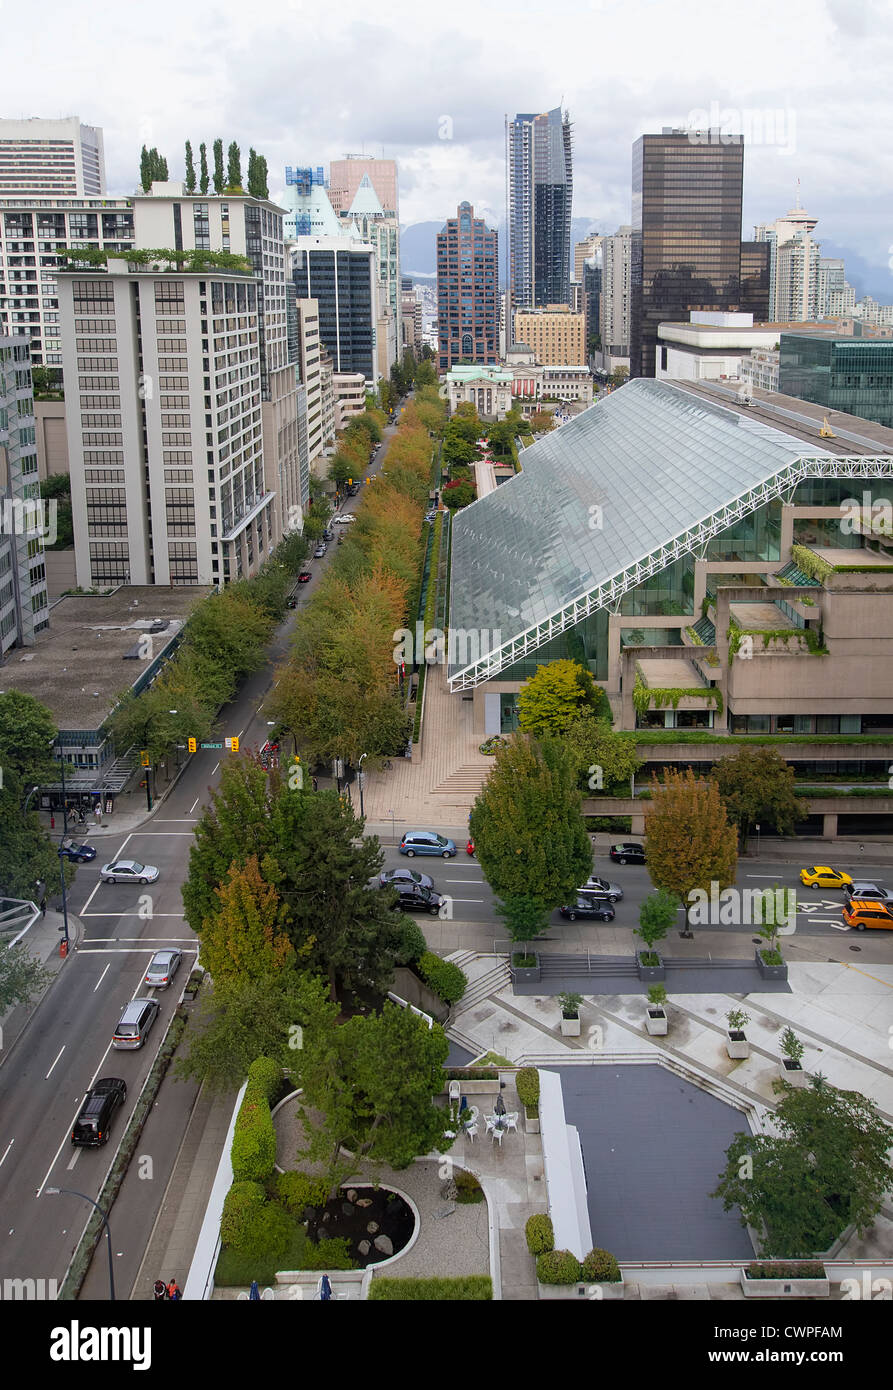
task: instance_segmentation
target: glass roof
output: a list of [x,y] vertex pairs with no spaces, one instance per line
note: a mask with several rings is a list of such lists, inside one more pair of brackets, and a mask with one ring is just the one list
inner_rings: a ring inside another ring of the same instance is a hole
[[[454,516],[452,542],[450,628],[500,633],[480,640],[492,650],[548,618],[775,476],[803,456],[836,456],[757,420],[702,399],[666,382],[637,378],[522,452],[522,472]],[[448,665],[450,678],[469,664],[458,650],[459,662]]]

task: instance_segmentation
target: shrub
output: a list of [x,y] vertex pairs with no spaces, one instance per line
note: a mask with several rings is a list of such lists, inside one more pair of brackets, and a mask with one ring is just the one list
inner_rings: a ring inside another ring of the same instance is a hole
[[239,1181],[233,1183],[225,1198],[221,1220],[220,1231],[221,1242],[243,1252],[250,1240],[250,1233],[254,1220],[266,1201],[266,1194],[260,1184],[248,1181]]
[[618,1282],[623,1278],[620,1269],[615,1257],[604,1249],[594,1248],[586,1256],[581,1266],[582,1278],[589,1282]]
[[394,1278],[374,1277],[369,1288],[368,1299],[374,1301],[487,1301],[492,1299],[492,1282],[489,1276],[474,1275],[455,1278]]
[[581,1278],[581,1267],[578,1258],[567,1250],[560,1251],[552,1250],[539,1254],[536,1263],[538,1281],[545,1284],[562,1285],[579,1282]]
[[477,1066],[468,1066],[470,1067],[446,1069],[445,1075],[447,1080],[496,1080],[500,1077],[498,1070],[493,1067]]
[[537,1105],[540,1093],[540,1082],[537,1068],[527,1067],[518,1071],[516,1078],[516,1085],[520,1101],[527,1107]]
[[775,1261],[773,1262],[753,1262],[748,1265],[746,1272],[748,1279],[785,1279],[826,1278],[825,1266],[819,1261],[783,1262]]
[[421,929],[417,923],[409,917],[405,917],[400,926],[400,933],[398,945],[394,956],[396,964],[404,966],[414,966],[428,950],[427,942]]
[[472,1173],[462,1169],[454,1169],[454,1179],[457,1189],[457,1204],[474,1204],[483,1201],[484,1193],[480,1182]]
[[236,1121],[231,1153],[234,1180],[262,1182],[272,1174],[275,1166],[276,1142],[275,1132],[268,1103],[264,1098],[249,1101],[247,1091]]
[[281,1064],[270,1057],[260,1056],[248,1067],[248,1083],[245,1094],[246,1098],[250,1095],[253,1100],[259,1095],[269,1103],[276,1094],[282,1082],[283,1073]]
[[350,1253],[350,1241],[344,1237],[323,1239],[315,1243],[308,1241],[301,1267],[306,1270],[348,1270],[356,1267]]
[[529,1216],[525,1229],[528,1249],[532,1255],[537,1256],[554,1250],[554,1234],[551,1219],[547,1214],[540,1213]]
[[277,1175],[274,1186],[277,1198],[291,1215],[300,1218],[308,1206],[323,1206],[328,1199],[329,1193],[328,1185],[324,1179],[312,1176],[300,1171],[291,1170]]
[[454,1004],[462,997],[467,987],[467,978],[462,970],[452,962],[446,961],[430,951],[426,951],[419,960],[419,969],[422,976],[436,994],[446,1003]]

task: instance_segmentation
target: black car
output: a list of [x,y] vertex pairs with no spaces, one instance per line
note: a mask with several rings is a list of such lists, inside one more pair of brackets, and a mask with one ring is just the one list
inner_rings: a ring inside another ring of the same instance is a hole
[[80,1146],[101,1146],[107,1143],[111,1121],[118,1106],[124,1103],[127,1092],[125,1080],[113,1077],[99,1079],[86,1095],[71,1134],[71,1143]]
[[60,855],[74,862],[88,862],[96,857],[96,849],[91,845],[84,843],[78,844],[72,841],[63,841],[59,851]]
[[571,921],[581,918],[586,918],[608,922],[613,920],[615,916],[614,908],[609,899],[593,893],[578,896],[576,903],[572,906],[562,906],[559,910],[561,915]]
[[331,542],[334,538],[334,532],[330,529],[326,528],[323,532],[322,536],[322,540],[326,542]]
[[348,488],[348,496],[356,496],[360,489],[360,483],[352,483]]
[[612,861],[622,864],[630,863],[645,864],[646,860],[644,846],[640,844],[629,842],[611,845],[609,854]]
[[433,880],[429,876],[414,869],[402,868],[382,870],[379,876],[379,885],[384,887],[391,883],[412,883],[422,888],[430,890],[434,888]]
[[407,881],[399,880],[392,882],[389,886],[395,889],[398,895],[396,906],[403,911],[410,911],[427,912],[432,915],[439,915],[441,908],[445,902],[445,898],[435,891]]

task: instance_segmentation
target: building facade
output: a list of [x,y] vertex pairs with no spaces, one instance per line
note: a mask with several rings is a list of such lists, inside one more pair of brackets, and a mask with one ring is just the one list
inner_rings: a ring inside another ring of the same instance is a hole
[[734,311],[740,307],[741,225],[744,151],[742,137],[723,135],[721,143],[718,131],[698,132],[665,128],[661,134],[644,134],[633,146],[632,199],[630,372],[632,377],[653,377],[658,325],[663,321],[684,321],[691,310]]
[[572,161],[572,128],[568,114],[557,108],[547,112],[520,114],[506,124],[506,167],[509,247],[508,283],[510,324],[513,310],[551,304],[569,304],[573,176]]
[[482,218],[475,218],[472,205],[464,201],[458,206],[456,218],[448,219],[437,238],[438,361],[440,372],[447,371],[463,359],[494,365],[499,362],[499,330],[498,235],[497,230],[487,228]]
[[48,601],[43,539],[54,540],[54,503],[41,504],[39,487],[29,343],[24,335],[0,335],[0,513],[0,661],[13,646],[31,646],[36,634],[48,625]]
[[[768,318],[775,321],[818,317],[818,294],[819,244],[811,237],[818,220],[798,205],[775,222],[755,226],[754,241],[768,245]],[[782,257],[781,252],[786,247],[792,248]],[[809,313],[801,312],[804,305],[810,309]]]
[[832,411],[855,415],[893,429],[893,340],[852,337],[840,338],[832,334],[812,333],[803,335],[782,333],[780,340],[779,365],[779,389],[781,393],[815,403]]
[[103,197],[106,190],[103,132],[101,128],[83,125],[76,116],[57,120],[34,118],[19,120],[0,119],[0,199],[17,193],[39,198],[78,198]]
[[630,346],[630,307],[631,227],[622,225],[614,236],[605,236],[602,240],[602,278],[599,319],[601,347],[595,354],[595,361],[600,370],[608,373],[620,367],[629,368]]
[[536,360],[544,365],[567,364],[585,366],[588,360],[586,337],[586,319],[583,313],[575,313],[563,304],[551,304],[539,310],[515,312],[514,340],[526,344],[533,352]]
[[330,201],[336,213],[347,211],[355,199],[364,178],[369,180],[383,209],[399,219],[399,195],[397,165],[395,160],[353,155],[349,155],[342,159],[330,161],[329,190]]
[[320,340],[329,354],[336,372],[361,372],[374,390],[378,375],[378,331],[376,253],[374,246],[340,237],[299,237],[291,249],[291,268],[298,299],[316,299],[318,304]]

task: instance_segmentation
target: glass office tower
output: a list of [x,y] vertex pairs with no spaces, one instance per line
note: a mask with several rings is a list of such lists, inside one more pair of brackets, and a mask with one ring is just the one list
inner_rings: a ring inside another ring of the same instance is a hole
[[832,410],[859,416],[889,428],[893,426],[893,340],[848,337],[842,339],[831,335],[782,333],[780,340],[779,369],[779,392],[827,407]]
[[509,288],[511,309],[570,303],[571,216],[573,183],[572,168],[572,129],[569,116],[557,108],[541,114],[519,114],[506,124],[507,192],[509,239]]

